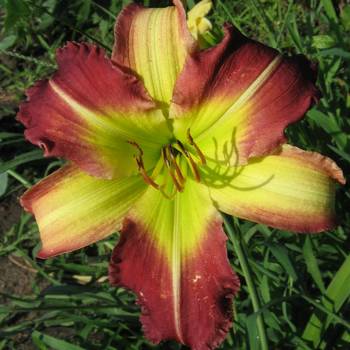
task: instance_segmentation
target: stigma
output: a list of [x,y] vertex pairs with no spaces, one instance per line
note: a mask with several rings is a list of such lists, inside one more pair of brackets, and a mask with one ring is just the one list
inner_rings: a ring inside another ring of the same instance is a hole
[[[134,141],[128,141],[128,143],[135,147],[138,151],[138,155],[134,155],[138,170],[145,183],[160,191],[167,199],[173,199],[177,192],[183,192],[185,185],[188,168],[196,182],[201,182],[199,167],[206,164],[206,158],[194,140],[188,128],[187,133],[187,140],[191,152],[180,140],[176,140],[172,143],[162,147],[159,161],[151,173],[148,173],[145,168],[143,158],[144,153],[141,147]],[[169,187],[166,180],[162,183],[157,183],[155,180],[161,172],[165,172],[165,179],[171,179],[173,191],[168,194],[165,189]]]

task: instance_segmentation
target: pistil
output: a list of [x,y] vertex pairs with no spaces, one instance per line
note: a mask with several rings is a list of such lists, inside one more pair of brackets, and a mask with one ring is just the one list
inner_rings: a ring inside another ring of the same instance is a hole
[[[165,164],[176,188],[179,192],[182,192],[184,188],[180,183],[177,178],[174,171],[173,164],[171,159],[169,159],[170,157],[171,152],[168,147],[170,147],[171,146],[169,146],[163,147],[162,152],[162,153],[164,161]],[[176,165],[178,168],[177,164]],[[181,175],[183,178],[182,174]]]
[[196,181],[199,182],[201,181],[200,177],[199,170],[196,163],[194,161],[190,154],[186,149],[182,143],[181,141],[177,140],[177,146],[178,144],[179,148],[180,149],[176,148],[177,149],[182,153],[189,164],[190,167]]
[[[186,180],[186,178],[183,173],[184,169],[186,175],[186,166],[182,171],[180,166],[181,156],[184,157],[190,168],[194,178],[197,182],[201,182],[200,174],[197,162],[193,158],[190,152],[188,151],[180,140],[176,140],[175,143],[164,146],[161,151],[161,157],[158,162],[151,175],[148,174],[145,167],[143,159],[144,153],[141,147],[135,141],[129,141],[127,142],[138,150],[138,154],[134,156],[139,171],[145,182],[161,192],[166,198],[171,199],[175,196],[176,192],[183,192]],[[165,191],[165,187],[167,187],[166,181],[160,185],[154,180],[161,172],[164,165],[175,187],[175,192],[169,195]],[[204,155],[194,141],[188,128],[187,135],[189,143],[194,149],[199,159],[201,166],[207,163]]]
[[166,148],[166,152],[168,157],[170,158],[171,162],[175,169],[175,171],[178,177],[179,181],[182,185],[185,183],[185,179],[178,164],[177,163],[173,148],[169,145]]

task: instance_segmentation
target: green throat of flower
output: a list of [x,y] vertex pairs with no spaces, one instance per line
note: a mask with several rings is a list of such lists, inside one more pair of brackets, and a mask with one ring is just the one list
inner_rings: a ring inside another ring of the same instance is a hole
[[[172,199],[177,192],[182,192],[184,189],[186,181],[186,176],[189,168],[194,179],[198,182],[201,182],[199,167],[206,164],[206,159],[203,153],[195,142],[191,134],[189,128],[187,131],[187,140],[191,152],[180,140],[176,140],[170,144],[165,145],[161,149],[161,154],[159,160],[153,170],[149,173],[145,168],[143,157],[144,153],[141,147],[135,141],[127,141],[138,150],[139,154],[134,156],[138,170],[146,183],[158,190],[168,199]],[[165,171],[165,179],[171,179],[173,186],[170,187],[173,189],[169,194],[167,191],[168,185],[166,180],[161,183],[156,182],[156,180],[160,174]]]

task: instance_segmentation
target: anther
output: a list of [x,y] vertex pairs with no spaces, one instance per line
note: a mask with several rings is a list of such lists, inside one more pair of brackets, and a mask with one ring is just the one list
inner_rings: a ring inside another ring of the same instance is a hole
[[190,166],[192,172],[197,182],[200,182],[201,180],[198,168],[196,164],[190,154],[185,148],[181,141],[177,140],[177,143],[180,149],[180,152],[184,155]]
[[170,145],[168,145],[167,148],[167,152],[169,156],[173,166],[174,166],[175,170],[176,173],[182,185],[184,184],[185,180],[185,179],[178,164],[177,165],[176,159],[172,151],[172,149]]
[[143,151],[142,149],[136,142],[132,141],[128,141],[126,142],[138,149],[139,153],[142,158],[143,155]]
[[171,166],[171,160],[169,160],[169,152],[168,147],[163,147],[162,152],[162,154],[164,161],[165,164],[168,169],[170,175],[176,188],[179,192],[182,192],[184,188],[183,187],[179,182],[175,175],[175,174]]
[[187,129],[187,137],[189,141],[190,145],[192,145],[195,149],[200,159],[202,164],[205,165],[206,163],[206,159],[204,155],[198,146],[193,139],[193,138],[190,132],[190,129]]
[[143,151],[142,149],[136,142],[132,141],[127,141],[130,145],[134,146],[139,151],[139,155],[137,156],[135,155],[134,157],[136,161],[138,168],[138,170],[142,176],[145,182],[146,183],[150,185],[156,189],[159,190],[160,186],[148,175],[145,169],[143,161]]
[[177,140],[177,143],[180,148],[181,152],[182,154],[183,152],[183,155],[187,157],[189,156],[188,152],[180,140]]

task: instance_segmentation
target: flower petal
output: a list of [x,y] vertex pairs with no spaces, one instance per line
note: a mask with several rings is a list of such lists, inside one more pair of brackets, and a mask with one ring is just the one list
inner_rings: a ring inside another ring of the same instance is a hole
[[124,286],[134,291],[142,308],[141,318],[146,336],[155,343],[168,339],[174,339],[195,349],[210,349],[219,345],[227,332],[231,322],[231,300],[239,287],[238,279],[231,269],[227,259],[225,242],[227,237],[223,233],[221,220],[211,202],[206,189],[187,179],[184,192],[177,194],[173,200],[169,200],[151,187],[137,204],[124,224],[120,241],[114,251],[110,266],[110,283]]
[[313,84],[315,73],[302,57],[288,58],[283,57],[275,50],[247,38],[227,24],[225,28],[226,33],[222,42],[215,47],[191,55],[177,81],[170,113],[170,117],[175,119],[174,126],[176,137],[182,140],[186,138],[186,133],[189,128],[199,147],[203,150],[207,157],[233,165],[246,163],[248,158],[266,154],[285,141],[283,131],[287,125],[301,118],[319,94]]
[[194,38],[198,41],[198,36],[199,37],[212,29],[212,24],[205,16],[212,10],[213,4],[211,0],[202,0],[196,4],[188,13],[188,18],[187,22],[189,30]]
[[186,20],[186,15],[182,4],[180,0],[174,0],[175,6],[163,8],[145,8],[140,5],[132,4],[126,7],[118,17],[115,29],[115,43],[112,56],[113,60],[124,66],[129,67],[141,77],[147,90],[154,99],[162,103],[169,104],[176,79],[183,66],[188,53],[192,51],[195,46],[195,42],[188,30]]
[[251,159],[248,165],[235,169],[220,171],[219,167],[206,174],[206,182],[211,188],[211,195],[219,210],[239,217],[281,229],[302,232],[318,232],[329,229],[335,225],[334,201],[335,189],[335,180],[342,184],[346,183],[342,172],[332,160],[317,153],[304,151],[285,144],[279,151],[274,154],[261,158]]
[[38,224],[42,243],[42,248],[38,256],[42,258],[46,258],[66,252],[81,248],[104,238],[118,229],[125,215],[135,201],[144,191],[146,186],[140,176],[135,176],[120,180],[113,180],[97,179],[86,174],[73,165],[66,165],[41,181],[25,193],[21,198],[21,204],[28,211],[34,214]]
[[146,164],[153,164],[159,155],[160,145],[167,141],[170,136],[164,117],[147,94],[142,85],[135,77],[123,71],[109,60],[102,49],[89,44],[68,43],[64,48],[58,50],[57,57],[59,69],[50,80],[39,82],[27,92],[28,101],[21,104],[18,118],[27,128],[25,135],[29,141],[44,148],[46,156],[58,156],[74,161],[80,168],[92,175],[100,177],[110,178],[130,175],[136,168],[133,156],[135,148],[126,141],[133,141],[138,143],[146,150]]

